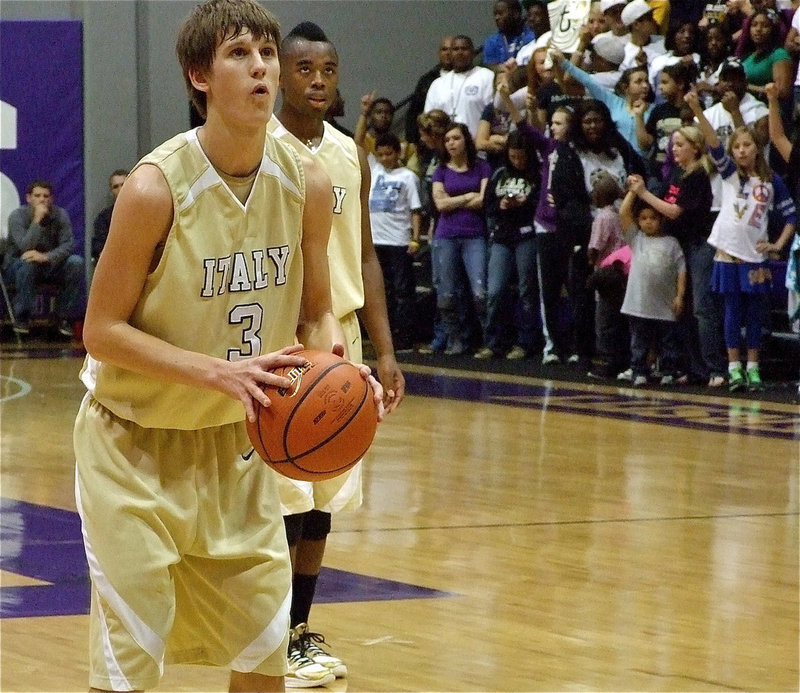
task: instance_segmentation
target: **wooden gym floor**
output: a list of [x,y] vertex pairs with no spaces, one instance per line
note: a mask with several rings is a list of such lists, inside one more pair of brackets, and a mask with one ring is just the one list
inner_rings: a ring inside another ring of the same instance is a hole
[[[485,363],[414,358],[406,366],[409,394],[404,404],[381,427],[366,466],[366,504],[358,513],[336,516],[311,623],[347,663],[351,675],[329,687],[343,691],[798,691],[798,505],[800,418],[790,396],[730,397],[677,389],[633,390],[613,382],[571,382],[567,370],[522,369],[529,374],[491,373]],[[82,353],[68,344],[2,347],[1,469],[0,684],[2,691],[86,691],[87,579],[73,495],[72,421],[84,390],[77,378]],[[199,667],[168,667],[159,691],[224,691],[228,685],[225,672]]]

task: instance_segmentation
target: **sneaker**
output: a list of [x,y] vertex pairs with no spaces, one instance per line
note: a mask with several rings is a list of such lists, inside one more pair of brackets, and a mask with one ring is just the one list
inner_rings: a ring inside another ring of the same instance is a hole
[[663,375],[660,379],[660,386],[671,386],[675,384],[675,380],[674,376],[670,375]]
[[305,649],[305,655],[316,663],[327,668],[337,678],[343,678],[347,676],[347,668],[343,661],[328,652],[321,647],[322,644],[327,644],[323,635],[318,633],[310,632],[307,624],[303,623],[298,625],[294,631],[299,634],[300,639]]
[[290,629],[290,638],[288,654],[289,671],[285,677],[285,688],[310,688],[324,686],[334,681],[336,677],[329,668],[315,662],[307,655],[306,641],[301,636],[296,629]]
[[511,360],[520,360],[526,358],[527,354],[526,350],[520,346],[516,344],[506,355],[506,359]]
[[418,350],[420,354],[435,354],[443,352],[445,348],[446,344],[446,339],[436,338],[428,345],[421,346]]
[[57,329],[60,335],[71,338],[74,336],[74,332],[73,327],[69,321],[65,320],[61,320],[58,324]]
[[560,363],[560,359],[557,354],[552,352],[548,352],[543,355],[542,361],[542,365],[551,365]]
[[491,348],[487,347],[483,347],[475,353],[474,356],[475,359],[486,360],[490,359],[494,357],[494,353]]
[[459,341],[454,341],[444,350],[444,354],[450,356],[459,356],[464,354],[467,352],[467,348]]
[[580,362],[580,356],[577,354],[571,354],[568,358],[568,363],[571,364],[576,364]]
[[760,374],[759,368],[757,365],[747,369],[746,375],[748,390],[751,391],[762,391],[764,387]]
[[616,379],[620,381],[633,381],[633,372],[631,367],[626,370],[621,372],[617,375]]
[[28,335],[30,332],[30,324],[26,321],[15,321],[12,328],[15,333],[19,335]]
[[729,391],[734,392],[742,389],[747,385],[744,371],[740,366],[734,370],[729,372]]
[[632,379],[632,383],[633,387],[641,387],[647,385],[648,380],[646,376],[642,375],[639,375]]
[[708,382],[707,386],[710,388],[717,388],[722,387],[725,383],[725,378],[721,375],[711,375]]

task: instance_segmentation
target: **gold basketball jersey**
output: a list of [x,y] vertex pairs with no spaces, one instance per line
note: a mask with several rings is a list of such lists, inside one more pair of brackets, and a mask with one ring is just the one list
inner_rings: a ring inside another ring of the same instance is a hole
[[[288,146],[267,135],[263,159],[251,191],[244,205],[236,198],[208,160],[193,130],[168,140],[136,165],[153,164],[162,171],[173,197],[173,221],[157,267],[149,276],[129,321],[133,326],[181,348],[230,360],[261,355],[294,343],[302,293],[303,267],[301,248],[302,215],[305,198],[305,178],[298,154]],[[219,392],[158,380],[88,358],[81,377],[96,399],[115,414],[147,428],[197,429],[245,420],[243,404]]]
[[326,122],[320,146],[312,149],[291,133],[273,116],[267,128],[276,137],[290,144],[299,152],[312,157],[321,165],[332,181],[334,202],[332,226],[328,248],[333,313],[338,320],[364,305],[364,292],[361,268],[361,205],[360,196],[361,172],[356,144],[353,139],[340,132]]

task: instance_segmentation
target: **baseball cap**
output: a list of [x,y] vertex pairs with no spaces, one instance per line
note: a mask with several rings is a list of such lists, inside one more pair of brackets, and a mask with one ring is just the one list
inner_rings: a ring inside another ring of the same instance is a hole
[[721,65],[719,71],[719,76],[727,72],[731,72],[735,71],[745,76],[745,70],[741,61],[737,58],[733,57],[729,57],[724,60]]
[[605,13],[609,9],[615,6],[620,5],[625,5],[627,0],[601,0],[600,4],[602,13]]
[[622,9],[621,19],[626,26],[630,26],[635,21],[652,12],[653,10],[645,0],[632,0]]
[[594,37],[591,43],[592,47],[597,54],[601,57],[616,65],[620,65],[624,57],[624,50],[625,42],[622,41],[611,32],[604,32]]

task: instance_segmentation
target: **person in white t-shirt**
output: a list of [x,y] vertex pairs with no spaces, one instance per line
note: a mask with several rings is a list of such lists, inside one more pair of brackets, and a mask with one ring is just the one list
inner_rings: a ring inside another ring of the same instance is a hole
[[452,50],[453,70],[434,80],[430,87],[425,102],[424,113],[438,108],[448,114],[453,122],[465,123],[472,137],[476,136],[480,119],[484,108],[492,101],[494,94],[494,72],[487,68],[473,65],[475,53],[473,42],[468,36],[460,35],[453,39]]
[[650,64],[658,56],[666,53],[664,37],[660,35],[660,28],[654,17],[653,10],[645,0],[632,0],[622,8],[621,17],[622,21],[630,30],[630,38],[625,47],[625,54],[620,67],[621,73],[631,67]]
[[371,173],[371,186],[369,196],[369,210],[373,242],[383,273],[390,325],[396,351],[412,350],[414,333],[413,325],[416,288],[412,260],[420,248],[422,206],[419,189],[419,177],[400,163],[401,143],[395,134],[388,132],[378,136],[375,143],[375,153],[369,157]]
[[[747,92],[747,80],[744,69],[739,59],[729,58],[722,65],[719,72],[717,91],[721,96],[719,102],[702,111],[709,122],[722,146],[726,145],[730,136],[737,127],[746,125],[753,129],[757,139],[762,146],[768,141],[768,107]],[[712,212],[720,211],[722,183],[719,175],[715,172],[710,175],[713,195]]]

